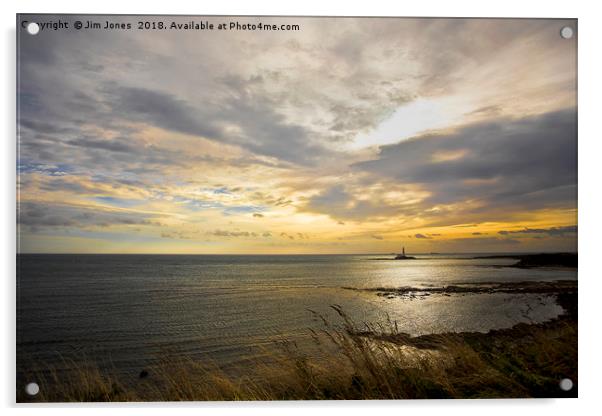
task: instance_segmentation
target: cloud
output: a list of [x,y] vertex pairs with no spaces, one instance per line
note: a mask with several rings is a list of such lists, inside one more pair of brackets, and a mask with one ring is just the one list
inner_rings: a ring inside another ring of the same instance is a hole
[[346,185],[339,184],[331,186],[308,198],[299,208],[304,211],[326,214],[336,219],[339,223],[343,220],[361,221],[382,219],[388,217],[407,215],[419,215],[420,209],[416,203],[424,196],[405,186],[392,183],[382,184],[378,182],[378,178],[370,178],[374,181],[368,185],[373,189],[364,189],[365,184],[348,181]]
[[172,239],[183,239],[185,240],[198,238],[198,235],[199,231],[197,229],[197,231],[190,233],[192,232],[182,231],[167,231],[161,232],[160,236],[163,238]]
[[431,237],[425,235],[420,233],[418,233],[414,235],[415,238],[420,239],[431,239]]
[[459,246],[468,249],[472,249],[478,251],[482,249],[498,248],[505,246],[512,246],[521,244],[521,241],[515,239],[505,238],[485,237],[480,238],[458,238],[446,240],[439,243],[443,246]]
[[[281,247],[300,244],[309,223],[326,236],[343,231],[368,239],[399,231],[405,235],[422,230],[421,225],[477,224],[494,219],[527,224],[531,211],[573,212],[576,196],[574,114],[575,42],[558,42],[557,26],[573,21],[539,20],[301,18],[303,30],[272,36],[245,36],[232,32],[201,36],[189,32],[118,33],[50,31],[36,37],[19,35],[19,188],[24,201],[39,200],[40,210],[22,205],[23,224],[43,231],[137,224],[149,238],[197,238],[192,230],[223,240],[280,236]],[[423,133],[411,140],[395,130],[382,141],[394,145],[358,149],[359,136],[370,136],[402,109],[422,101],[457,106],[458,119],[444,125],[445,131]],[[269,209],[261,224],[275,231],[246,230],[250,218],[260,218]],[[146,230],[163,216],[169,216],[168,225]],[[280,22],[282,18],[248,18],[249,21]],[[71,23],[83,17],[72,15],[64,18]],[[311,239],[319,248],[320,238],[312,233]],[[116,16],[118,22],[131,18]]]
[[[405,183],[418,184],[431,194],[422,203],[423,207],[446,204],[461,204],[471,200],[474,204],[464,212],[460,212],[452,219],[456,221],[461,217],[465,220],[471,218],[466,214],[482,214],[486,217],[487,212],[551,208],[575,208],[577,181],[576,113],[573,109],[520,119],[507,119],[469,125],[450,133],[435,133],[425,136],[382,147],[378,159],[356,163],[354,168]],[[431,155],[442,152],[453,152],[459,149],[468,149],[460,159],[434,162]]]
[[[357,176],[345,178],[344,184],[333,185],[308,198],[303,210],[327,214],[336,219],[371,220],[394,217],[411,219],[421,216],[429,226],[472,226],[468,222],[507,221],[523,212],[544,209],[576,209],[576,119],[574,110],[562,110],[541,115],[516,119],[507,119],[469,124],[446,133],[433,133],[382,147],[377,158],[353,164],[351,169]],[[394,191],[402,194],[392,199],[386,196]],[[432,155],[460,155],[443,159]]]
[[285,232],[281,232],[280,235],[280,237],[285,238],[287,238],[291,240],[295,240],[295,236],[287,233]]
[[232,231],[222,230],[218,229],[210,233],[211,235],[221,237],[256,237],[259,235],[255,232],[243,231]]
[[138,121],[165,129],[239,146],[258,154],[277,158],[287,162],[302,164],[313,164],[322,158],[334,153],[317,142],[313,142],[310,137],[311,131],[304,127],[288,122],[285,117],[277,112],[268,98],[255,95],[244,89],[233,89],[226,99],[218,103],[209,101],[194,105],[186,100],[171,93],[152,89],[109,84],[104,91],[107,95],[104,101],[112,106],[114,116],[127,121]]
[[350,207],[349,203],[352,201],[352,196],[346,191],[344,186],[340,185],[337,185],[311,198],[308,204],[308,209],[320,212],[326,212],[334,214],[337,217],[346,217]]
[[239,230],[231,230],[217,229],[208,233],[208,235],[217,237],[236,238],[256,238],[260,237],[267,238],[273,237],[272,236],[271,232],[267,231],[262,232]]
[[[138,132],[142,124],[240,146],[251,152],[295,164],[313,164],[347,156],[336,150],[341,142],[351,142],[358,134],[375,128],[398,108],[419,98],[451,93],[476,77],[505,82],[503,91],[514,98],[516,91],[506,87],[521,84],[507,81],[508,74],[519,73],[528,81],[535,77],[539,84],[556,83],[555,94],[572,92],[573,85],[562,83],[574,72],[555,64],[570,48],[571,42],[561,43],[547,34],[563,22],[539,20],[517,21],[480,21],[476,19],[314,19],[303,18],[302,32],[283,33],[277,39],[253,36],[241,43],[237,33],[221,33],[219,39],[210,35],[202,39],[191,33],[144,33],[144,37],[112,32],[110,39],[98,32],[75,37],[73,31],[45,32],[43,39],[21,36],[19,52],[21,87],[19,94],[20,125],[35,133],[36,140],[47,139],[47,145],[61,147],[62,141],[72,142],[85,124],[119,132],[125,137]],[[92,137],[86,143],[111,151],[128,151],[127,147]],[[494,66],[500,57],[532,71],[509,71]],[[492,115],[492,110],[504,106],[487,102],[472,112]],[[82,17],[64,16],[70,23]],[[474,33],[481,33],[479,42],[473,42]],[[260,18],[264,23],[282,18]],[[360,45],[373,45],[368,52]],[[476,60],[480,65],[466,65]],[[498,85],[489,88],[498,92]]]
[[497,232],[501,235],[518,234],[546,234],[550,236],[563,236],[567,234],[577,234],[577,225],[573,225],[571,226],[566,226],[546,228],[531,228],[527,227],[523,229],[519,230],[511,230],[513,231],[503,230]]
[[124,225],[147,225],[154,226],[158,225],[158,219],[156,216],[152,217],[133,212],[117,210],[109,210],[98,207],[91,207],[75,206],[57,203],[25,202],[19,204],[17,216],[19,224],[26,227],[32,231],[51,228],[71,228],[108,227]]
[[141,149],[126,138],[120,137],[122,138],[107,140],[88,137],[81,137],[81,138],[69,140],[65,144],[81,147],[88,149],[96,149],[133,154],[141,152]]
[[185,101],[171,94],[151,89],[113,85],[109,84],[106,90],[108,101],[113,107],[113,111],[117,117],[141,121],[161,127],[167,130],[177,131],[197,136],[221,138],[222,132],[212,121],[202,122],[206,116],[201,109],[196,109]]

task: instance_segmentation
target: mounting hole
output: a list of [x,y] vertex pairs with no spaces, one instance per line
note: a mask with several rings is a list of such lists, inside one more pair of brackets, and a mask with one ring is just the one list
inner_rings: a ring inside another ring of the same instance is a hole
[[570,39],[573,37],[574,33],[573,29],[569,26],[565,26],[560,30],[560,34],[562,38],[566,39]]
[[31,396],[34,396],[38,394],[40,389],[38,384],[34,382],[27,384],[25,388],[26,393]]
[[569,391],[573,388],[573,384],[572,380],[568,378],[565,378],[560,381],[559,385],[562,391]]
[[38,24],[34,22],[31,22],[27,24],[26,28],[27,32],[31,35],[35,35],[39,33],[40,29],[40,28]]

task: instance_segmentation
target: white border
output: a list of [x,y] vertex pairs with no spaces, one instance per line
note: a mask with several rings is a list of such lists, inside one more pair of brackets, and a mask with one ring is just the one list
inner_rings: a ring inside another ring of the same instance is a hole
[[[413,412],[424,414],[469,415],[474,414],[505,415],[511,412],[545,412],[546,416],[593,413],[599,406],[597,400],[602,372],[599,349],[601,345],[599,310],[602,277],[597,266],[601,225],[600,183],[602,176],[599,170],[601,150],[600,99],[602,93],[600,78],[602,73],[601,44],[602,17],[595,2],[506,0],[496,2],[461,0],[446,1],[424,0],[413,2],[374,0],[359,2],[344,1],[304,0],[293,4],[283,1],[243,0],[207,2],[170,0],[164,2],[109,0],[90,2],[59,0],[22,0],[15,4],[2,3],[2,80],[5,96],[1,103],[5,136],[2,141],[1,186],[3,230],[0,251],[0,262],[3,266],[2,321],[0,393],[2,407],[8,407],[6,414],[34,414],[40,411],[53,415],[76,414],[98,414],[109,408],[114,415],[129,415],[133,411],[147,415],[163,415],[166,411],[188,414],[219,414],[242,413],[251,415],[292,414],[304,415],[308,412],[327,415],[339,410],[348,415],[363,415],[371,411],[386,413]],[[104,404],[79,406],[75,405],[49,405],[30,407],[14,404],[15,273],[15,17],[16,12],[42,13],[219,14],[325,15],[513,17],[566,17],[579,19],[579,250],[580,257],[579,281],[579,396],[577,400],[416,401],[382,402],[315,402],[143,404],[121,405]]]

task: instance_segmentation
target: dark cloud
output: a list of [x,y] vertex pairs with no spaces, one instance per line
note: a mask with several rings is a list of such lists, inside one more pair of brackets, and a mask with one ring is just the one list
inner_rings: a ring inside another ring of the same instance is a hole
[[346,217],[349,210],[349,202],[353,200],[352,196],[346,192],[344,186],[340,185],[337,185],[316,196],[312,197],[309,201],[307,209],[319,212],[326,212],[336,217]]
[[486,116],[496,116],[500,113],[501,113],[502,108],[498,105],[491,105],[489,106],[485,106],[477,109],[470,112],[469,115]]
[[[243,90],[233,90],[227,99],[221,102],[206,101],[199,105],[195,105],[171,93],[142,88],[138,88],[108,84],[104,91],[107,95],[106,102],[111,104],[115,116],[125,120],[140,121],[166,129],[240,146],[260,155],[271,156],[291,163],[312,164],[333,153],[321,145],[312,142],[309,131],[303,127],[287,122],[284,117],[275,111],[275,106],[267,98],[253,96]],[[236,131],[228,130],[227,126],[236,126]]]
[[295,238],[295,236],[287,233],[285,232],[281,232],[280,235],[280,237],[285,238],[289,238],[287,239],[294,240]]
[[160,236],[163,238],[174,239],[191,239],[198,238],[198,231],[193,232],[173,231],[169,231],[165,232],[161,232]]
[[425,235],[420,233],[418,233],[414,235],[415,238],[420,239],[431,239],[431,237]]
[[[308,199],[305,210],[327,214],[334,218],[362,220],[393,216],[406,217],[420,216],[427,220],[429,226],[444,226],[452,224],[462,227],[474,226],[461,222],[510,220],[515,213],[541,209],[576,209],[577,176],[576,163],[576,114],[573,109],[520,119],[507,119],[465,126],[449,134],[433,134],[382,147],[378,159],[353,164],[353,169],[372,174],[363,178],[371,184],[381,182],[391,189],[409,184],[418,186],[429,194],[427,198],[410,203],[398,204],[379,199],[378,194],[370,199],[357,197],[348,190],[359,187],[357,183],[335,185]],[[452,209],[446,206],[455,204]]]
[[497,232],[501,235],[518,234],[546,234],[550,236],[563,236],[567,234],[573,234],[577,233],[577,224],[572,226],[568,226],[545,228],[526,228],[519,230],[511,230],[513,231],[503,230]]
[[479,207],[471,209],[476,213],[505,208],[520,209],[538,209],[554,207],[576,208],[577,161],[576,110],[565,110],[517,120],[503,120],[466,126],[451,134],[433,134],[382,147],[378,159],[355,164],[356,168],[406,183],[420,184],[432,194],[424,203],[429,206],[469,201],[479,201]]
[[210,115],[206,110],[198,109],[171,94],[144,88],[138,88],[123,86],[111,85],[107,90],[109,100],[117,117],[142,121],[169,130],[211,138],[222,138],[222,131],[214,125],[214,121],[210,119]]
[[43,182],[39,185],[40,189],[46,191],[50,192],[54,192],[67,191],[80,194],[101,193],[104,191],[101,187],[95,186],[94,183],[86,182],[79,182],[66,180],[65,177],[53,177],[52,180],[48,180]]
[[218,229],[208,234],[219,237],[232,237],[236,238],[240,237],[245,238],[253,238],[260,237],[267,238],[271,237],[271,233],[268,231],[261,233],[253,232],[249,231],[233,230],[234,231]]
[[521,244],[521,241],[515,239],[490,237],[478,237],[474,238],[460,238],[445,240],[438,243],[440,247],[444,247],[448,246],[453,247],[462,247],[465,249],[470,249],[476,252],[489,249],[501,249],[505,246],[513,246]]
[[[377,198],[369,199],[364,198],[359,199],[349,192],[348,193],[346,185],[335,185],[308,199],[306,205],[301,208],[307,211],[327,214],[336,219],[362,220],[386,217],[387,216],[419,214],[417,208],[414,204],[408,205],[400,205],[393,203],[387,202]],[[351,188],[355,184],[350,184]]]
[[68,205],[64,205],[59,203],[54,204],[35,202],[25,202],[19,204],[17,213],[18,223],[32,231],[37,231],[44,228],[54,228],[58,227],[65,228],[108,227],[119,225],[158,225],[157,218],[148,218],[136,213],[121,211],[113,211],[99,210],[98,207],[84,207]]
[[74,146],[83,147],[87,149],[96,149],[105,150],[113,152],[118,152],[134,154],[143,152],[143,149],[133,143],[124,137],[110,140],[86,137],[79,138],[67,141],[67,144]]

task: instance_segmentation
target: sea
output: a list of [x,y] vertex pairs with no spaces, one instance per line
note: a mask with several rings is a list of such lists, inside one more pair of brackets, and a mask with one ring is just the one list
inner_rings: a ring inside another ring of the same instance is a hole
[[415,335],[446,332],[481,331],[510,327],[520,322],[542,322],[556,317],[563,312],[551,296],[534,294],[434,294],[430,296],[406,297],[378,296],[378,291],[365,289],[408,287],[425,288],[470,283],[566,280],[577,279],[577,270],[547,269],[524,269],[509,267],[517,260],[506,258],[478,259],[479,253],[417,255],[415,260],[394,261],[392,255],[147,255],[23,254],[17,255],[17,371],[22,372],[45,367],[68,371],[74,357],[83,357],[127,374],[137,374],[167,354],[204,360],[230,372],[243,372],[250,359],[278,346],[284,339],[301,348],[311,343],[311,333],[325,328],[322,318],[334,326],[341,324],[341,319],[331,306],[338,305],[356,324],[394,322],[399,331]]

